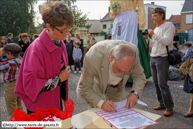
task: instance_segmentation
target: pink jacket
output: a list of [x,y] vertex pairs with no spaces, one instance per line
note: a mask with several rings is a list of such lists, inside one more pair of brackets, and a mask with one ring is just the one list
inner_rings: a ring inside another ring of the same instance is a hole
[[[68,64],[68,55],[67,57],[66,47],[62,41],[61,44],[61,48],[57,47],[52,41],[48,34],[47,33],[45,28],[40,35],[28,48],[25,53],[20,69],[15,89],[15,93],[22,99],[27,109],[31,111],[36,112],[35,111],[37,107],[44,109],[46,109],[52,106],[58,109],[60,109],[60,86],[52,90],[40,93],[43,87],[49,79],[59,75],[61,68],[61,56],[62,54],[63,58],[66,68]],[[66,97],[68,100],[68,79],[66,82]]]

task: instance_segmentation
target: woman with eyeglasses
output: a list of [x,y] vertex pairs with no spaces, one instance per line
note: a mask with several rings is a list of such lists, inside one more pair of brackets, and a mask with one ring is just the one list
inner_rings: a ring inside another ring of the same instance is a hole
[[62,40],[64,40],[66,36],[70,34],[69,30],[73,23],[73,16],[71,11],[63,2],[55,1],[53,2],[48,2],[41,6],[41,10],[42,18],[46,26],[46,29],[44,29],[36,40],[30,45],[26,51],[21,65],[15,90],[15,92],[23,101],[27,109],[28,114],[35,112],[36,108],[38,107],[42,109],[46,109],[50,107],[54,107],[61,110],[63,109],[62,101],[68,100],[68,79],[70,76],[70,70],[68,67],[68,58],[66,50],[66,46],[64,44]]

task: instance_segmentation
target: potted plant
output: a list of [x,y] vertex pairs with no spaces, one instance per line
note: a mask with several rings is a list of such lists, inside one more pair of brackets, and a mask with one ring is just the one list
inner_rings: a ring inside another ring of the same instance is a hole
[[113,2],[110,6],[110,7],[112,14],[116,15],[118,12],[117,13],[117,8],[121,7],[120,6],[119,3],[115,2]]

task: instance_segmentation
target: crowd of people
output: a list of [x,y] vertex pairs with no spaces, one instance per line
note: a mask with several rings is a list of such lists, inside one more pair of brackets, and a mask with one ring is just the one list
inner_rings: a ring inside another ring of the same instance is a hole
[[[79,34],[75,34],[73,39],[71,36],[70,29],[73,24],[73,16],[71,11],[64,3],[57,1],[49,2],[41,6],[40,11],[46,27],[39,35],[34,35],[31,42],[29,33],[22,33],[19,38],[18,44],[12,42],[13,34],[9,32],[8,38],[1,36],[1,43],[0,56],[2,57],[0,71],[3,72],[3,77],[5,93],[5,99],[8,112],[10,117],[12,117],[14,108],[18,108],[22,110],[21,99],[27,109],[27,114],[35,113],[37,107],[44,109],[52,107],[62,110],[65,108],[62,102],[68,100],[68,81],[74,64],[74,73],[80,72],[81,76],[77,86],[77,97],[80,102],[86,102],[89,108],[93,108],[97,107],[109,112],[116,110],[116,106],[115,102],[121,101],[126,84],[131,77],[133,83],[131,91],[127,98],[126,109],[130,108],[136,104],[141,95],[147,79],[152,75],[159,103],[160,104],[152,109],[157,110],[166,109],[163,116],[170,116],[173,114],[174,104],[168,83],[168,78],[169,64],[166,46],[168,46],[170,51],[173,50],[173,45],[179,50],[179,45],[177,35],[174,25],[170,22],[166,22],[165,17],[165,11],[158,7],[152,10],[152,20],[157,25],[154,30],[150,29],[141,33],[139,29],[144,30],[145,24],[145,14],[143,14],[143,1],[129,3],[132,1],[121,1],[119,4],[126,7],[110,12],[110,16],[115,18],[113,25],[113,34],[108,36],[108,40],[97,42],[94,34],[88,34],[86,39],[87,45],[87,52],[84,53],[83,41]],[[184,75],[188,72],[186,67],[190,67],[192,62],[192,53],[190,42],[183,45],[187,51],[182,59],[183,63],[180,68]],[[134,11],[137,5],[140,6],[139,19]],[[189,117],[193,115],[192,105],[189,111],[184,117]],[[128,22],[124,17],[129,16]],[[128,27],[119,27],[120,23],[124,26]],[[116,0],[110,0],[112,4]],[[191,106],[193,102],[192,96],[191,101]],[[149,34],[153,38],[149,39]]]

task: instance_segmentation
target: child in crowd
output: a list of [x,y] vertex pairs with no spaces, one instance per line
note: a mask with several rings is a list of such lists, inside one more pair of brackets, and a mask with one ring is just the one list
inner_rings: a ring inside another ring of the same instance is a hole
[[[2,36],[0,39],[0,47],[3,47],[8,44],[7,40],[5,36]],[[4,52],[1,58],[0,62],[7,61],[7,57],[5,52]]]
[[80,45],[77,43],[75,43],[75,46],[73,50],[73,54],[74,64],[74,73],[77,73],[76,69],[77,71],[77,66],[80,74],[81,73],[81,69],[80,65],[81,67],[80,61],[82,57],[82,52],[80,48],[79,49]]
[[18,44],[13,43],[9,43],[2,48],[0,48],[0,55],[1,57],[4,53],[5,52],[7,56],[8,60],[0,63],[0,72],[3,72],[4,90],[4,94],[7,110],[10,117],[13,117],[14,109],[15,108],[19,108],[17,109],[23,110],[22,104],[21,103],[21,99],[14,93],[17,77],[19,72],[19,68],[22,61],[22,58],[20,57],[20,53],[22,49]]
[[188,74],[186,73],[189,72],[188,65],[189,67],[189,69],[192,63],[192,56],[191,43],[186,43],[184,44],[183,45],[185,49],[186,49],[185,54],[182,58],[181,61],[182,59],[183,63],[180,67],[180,69],[184,75]]

